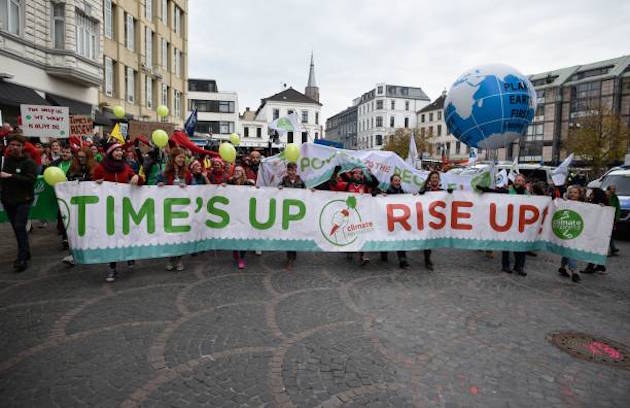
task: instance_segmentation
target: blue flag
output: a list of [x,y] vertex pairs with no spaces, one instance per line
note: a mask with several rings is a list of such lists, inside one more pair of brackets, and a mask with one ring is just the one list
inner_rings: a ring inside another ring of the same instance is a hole
[[184,126],[185,130],[189,137],[193,137],[194,135],[195,128],[197,123],[197,109],[195,109],[189,116],[186,120],[184,124]]

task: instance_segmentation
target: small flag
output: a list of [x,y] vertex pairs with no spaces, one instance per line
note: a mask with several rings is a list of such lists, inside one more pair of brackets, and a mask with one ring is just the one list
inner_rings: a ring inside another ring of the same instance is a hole
[[508,177],[506,169],[502,169],[496,174],[495,183],[496,187],[499,188],[503,188],[507,186],[508,184]]
[[118,123],[116,123],[110,134],[110,139],[112,138],[116,140],[119,144],[125,144],[125,140],[121,132],[120,127]]
[[408,154],[406,161],[409,165],[415,169],[417,161],[418,153],[414,135],[412,134],[410,137],[409,147]]
[[195,109],[189,116],[186,120],[184,124],[184,126],[185,130],[189,137],[193,137],[197,122],[197,109]]
[[574,156],[572,152],[557,168],[552,171],[552,179],[555,186],[562,186],[565,184],[568,173],[568,169]]
[[297,113],[293,112],[287,116],[279,118],[269,123],[268,128],[276,131],[280,134],[283,135],[288,132],[292,132],[296,133],[301,130],[301,126],[298,124]]
[[513,182],[515,179],[517,174],[519,174],[518,160],[518,156],[517,158],[515,158],[509,172],[508,179]]

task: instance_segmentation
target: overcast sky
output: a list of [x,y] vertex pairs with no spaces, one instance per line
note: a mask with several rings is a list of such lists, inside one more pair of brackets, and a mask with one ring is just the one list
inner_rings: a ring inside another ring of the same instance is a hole
[[497,62],[508,64],[527,74],[536,73],[567,66],[583,64],[630,54],[630,0],[610,1],[555,0],[510,2],[506,1],[426,1],[262,0],[189,0],[189,77],[216,79],[220,91],[234,91],[238,93],[241,113],[247,105],[256,110],[262,98],[281,91],[283,82],[303,93],[307,81],[310,54],[313,49],[323,117],[327,118],[349,106],[352,99],[373,88],[377,82],[421,87],[433,101],[465,70],[476,65]]

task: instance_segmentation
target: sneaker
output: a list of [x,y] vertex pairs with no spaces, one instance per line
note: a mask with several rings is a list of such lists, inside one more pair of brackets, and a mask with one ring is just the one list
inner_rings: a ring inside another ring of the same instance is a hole
[[176,265],[176,270],[178,271],[182,271],[184,270],[184,266],[182,261],[180,260],[179,260]]
[[527,251],[526,254],[528,256],[537,257],[537,253],[532,251]]
[[111,283],[115,281],[117,277],[117,273],[116,269],[109,268],[105,276],[105,282]]
[[405,269],[409,267],[409,264],[406,259],[401,259],[399,263],[399,267],[402,269]]
[[254,255],[260,256],[262,255],[262,251],[258,250],[257,249],[254,253],[256,254]]
[[570,277],[569,273],[567,272],[565,267],[560,267],[558,270],[559,274],[563,277]]
[[65,240],[62,240],[62,249],[64,250],[68,250],[69,248],[69,244],[67,239],[63,239]]
[[571,276],[571,280],[576,283],[579,283],[581,280],[581,278],[579,274],[577,273],[572,273]]
[[386,253],[381,253],[380,256],[380,260],[383,262],[388,262],[388,254]]
[[502,269],[502,273],[503,272],[511,274],[513,271],[508,267],[502,267],[501,271]]
[[[587,265],[587,267],[583,270],[579,272],[581,273],[588,274],[592,274],[596,272],[596,269],[591,265]],[[565,276],[569,276],[568,274]]]
[[603,265],[597,265],[593,270],[593,272],[598,272],[600,274],[607,274],[607,271],[605,266]]
[[62,260],[63,263],[68,266],[71,267],[75,266],[75,263],[72,255],[65,256]]
[[527,276],[527,273],[522,269],[516,269],[515,267],[514,272],[515,272],[520,276]]
[[16,261],[13,266],[16,273],[18,273],[22,272],[27,269],[28,266],[27,261],[23,260],[24,261]]
[[430,262],[425,262],[425,268],[430,271],[433,271],[434,269],[434,265],[433,263],[429,261]]
[[129,269],[134,269],[135,265],[135,260],[129,260],[131,261],[127,261],[127,265]]
[[166,270],[168,271],[172,271],[174,268],[174,266],[172,262],[170,261],[169,260],[166,266]]
[[243,260],[242,258],[237,261],[238,269],[244,269],[246,267],[246,263],[244,259]]
[[361,258],[360,261],[360,266],[362,267],[368,264],[371,261],[367,258]]
[[291,271],[293,266],[293,260],[288,258],[285,264],[285,268],[283,268],[287,271]]

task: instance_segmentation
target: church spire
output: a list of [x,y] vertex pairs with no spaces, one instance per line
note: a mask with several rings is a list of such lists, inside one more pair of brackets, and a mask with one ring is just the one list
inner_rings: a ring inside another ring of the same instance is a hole
[[319,102],[319,89],[316,82],[315,75],[315,69],[313,52],[312,51],[311,56],[309,75],[308,81],[305,90],[305,95]]

